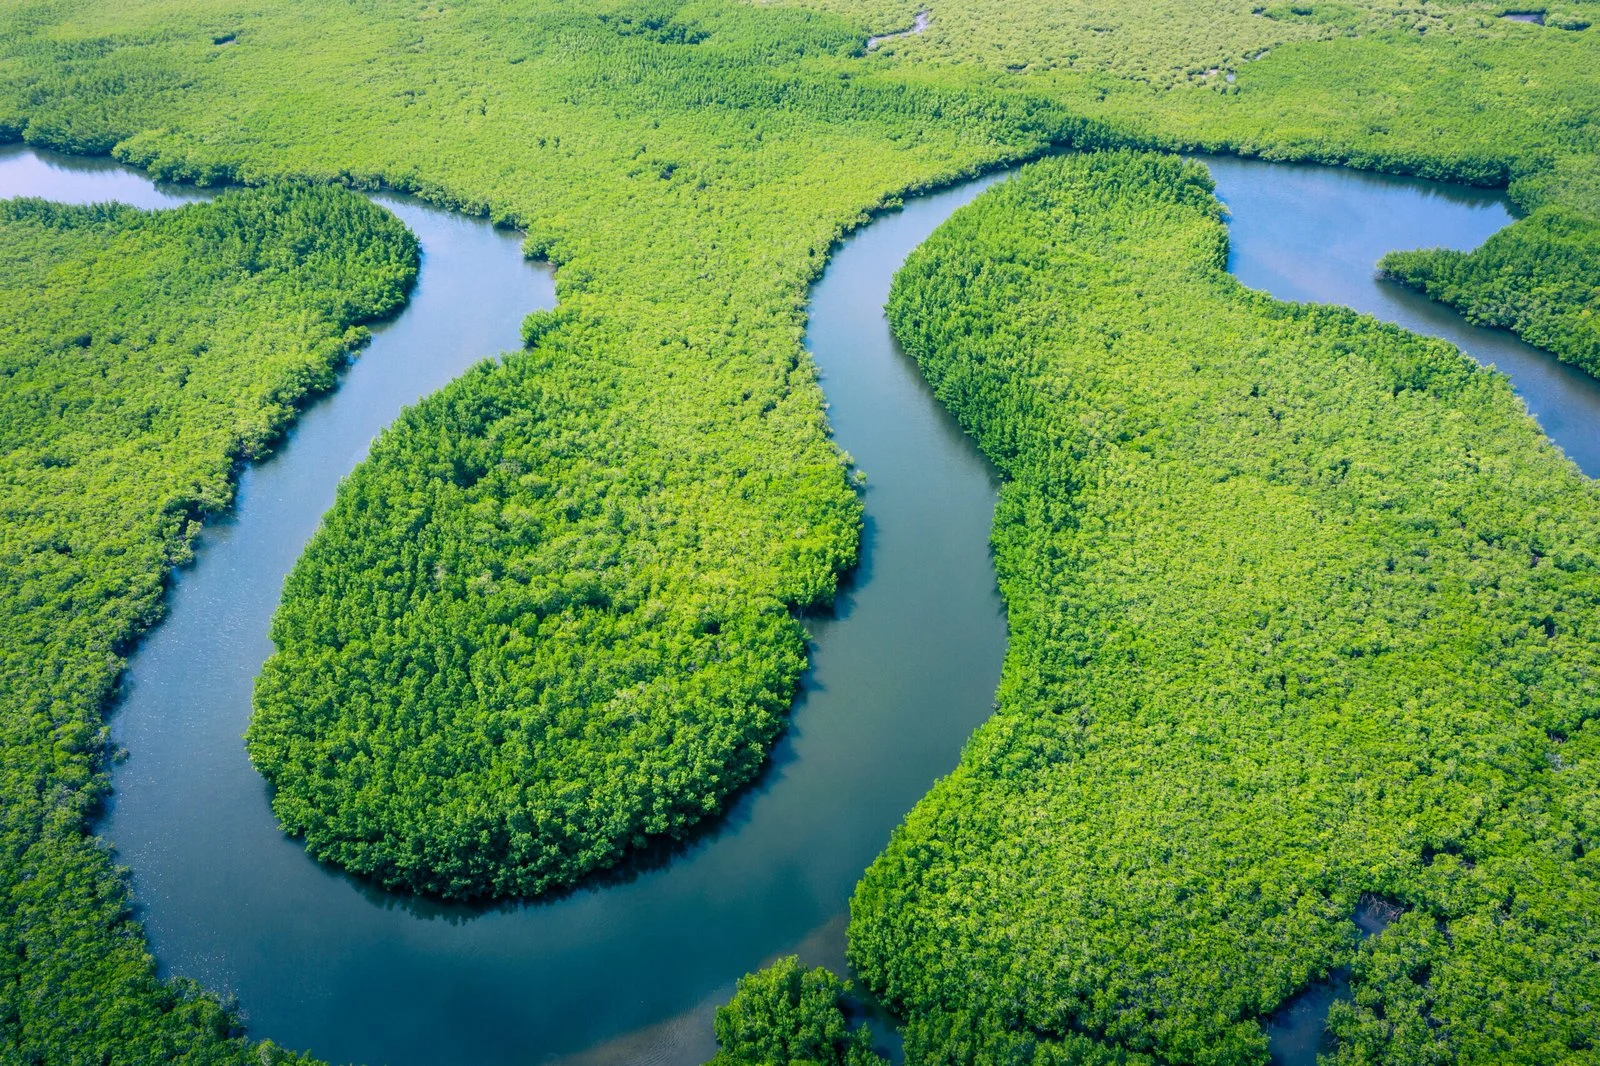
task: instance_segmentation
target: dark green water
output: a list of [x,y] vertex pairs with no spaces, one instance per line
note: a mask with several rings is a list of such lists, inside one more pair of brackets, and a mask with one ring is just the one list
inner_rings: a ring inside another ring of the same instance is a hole
[[[282,580],[346,474],[396,413],[485,355],[516,345],[521,316],[554,301],[549,276],[521,261],[515,235],[399,198],[379,197],[421,237],[425,265],[411,306],[377,335],[334,394],[308,410],[279,454],[244,473],[235,514],[207,529],[193,564],[175,578],[167,619],[134,654],[112,729],[128,752],[102,832],[132,871],[141,914],[162,967],[238,997],[253,1033],[337,1061],[403,1064],[701,1062],[711,1049],[709,1015],[738,975],[783,952],[842,967],[845,905],[854,883],[904,813],[956,760],[963,741],[988,714],[1004,650],[1004,619],[986,546],[996,487],[990,470],[942,410],[889,334],[881,312],[894,269],[942,220],[981,191],[981,181],[923,198],[876,221],[839,249],[813,293],[808,344],[822,372],[838,441],[870,475],[863,561],[832,617],[812,620],[813,669],[769,771],[720,825],[665,864],[546,903],[484,910],[434,905],[376,891],[308,860],[299,844],[280,835],[240,740]],[[1500,344],[1528,354],[1539,419],[1592,473],[1600,387],[1503,335],[1466,328],[1452,315],[1373,280],[1371,264],[1384,250],[1434,244],[1470,247],[1509,220],[1498,197],[1342,172],[1213,160],[1221,194],[1235,212],[1235,269],[1246,282],[1289,298],[1342,301],[1393,319],[1388,307],[1466,332],[1464,346],[1510,370]],[[64,159],[0,149],[0,194],[166,205],[195,191],[154,189],[144,177],[103,162]]]

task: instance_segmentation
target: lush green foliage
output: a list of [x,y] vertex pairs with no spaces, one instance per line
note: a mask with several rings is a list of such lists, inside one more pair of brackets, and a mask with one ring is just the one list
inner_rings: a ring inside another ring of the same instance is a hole
[[[530,321],[531,352],[477,372],[406,418],[352,482],[293,584],[278,627],[283,653],[264,679],[253,751],[280,784],[280,814],[322,853],[393,882],[451,894],[530,892],[611,860],[640,833],[680,831],[751,772],[801,662],[802,639],[786,608],[825,601],[855,552],[857,505],[826,435],[821,395],[799,345],[805,288],[839,234],[897,193],[1065,141],[1218,148],[1491,182],[1513,180],[1518,199],[1590,212],[1599,198],[1596,33],[1504,24],[1483,4],[1267,6],[1258,17],[1242,3],[1047,4],[978,0],[936,14],[929,33],[862,55],[867,13],[904,26],[916,5],[837,0],[834,14],[705,0],[287,3],[282,0],[49,0],[0,6],[0,137],[118,156],[174,179],[259,182],[278,175],[399,188],[526,227],[532,251],[558,263],[563,313]],[[51,919],[83,946],[103,941],[88,872],[63,877]],[[67,1014],[27,1024],[55,1027],[56,1059],[76,1061]],[[33,970],[17,986],[42,1003],[56,993]],[[350,756],[343,775],[309,767],[317,753]],[[39,785],[70,798],[88,782],[66,774]],[[1594,5],[1568,2],[1552,16],[1581,22]],[[341,620],[326,610],[338,592],[360,608]],[[437,695],[440,715],[407,717]],[[412,690],[437,665],[438,689]],[[526,612],[531,633],[498,612]]]
[[[1536,253],[1562,251],[1552,279],[1515,283],[1511,291],[1549,307],[1572,302],[1558,286],[1600,287],[1600,79],[1600,3],[1550,4],[1545,27],[1502,20],[1503,5],[1461,0],[1392,4],[1364,1],[1262,4],[1254,0],[1165,0],[1137,5],[1081,0],[1036,4],[1004,0],[969,0],[955,7],[938,8],[925,35],[897,39],[868,61],[871,69],[905,69],[910,77],[938,81],[953,67],[983,66],[1014,73],[1012,88],[1052,100],[1152,146],[1325,162],[1487,185],[1510,185],[1512,197],[1526,209],[1559,204],[1564,233],[1557,250],[1542,215],[1517,222],[1498,242],[1535,275],[1547,273]],[[906,23],[918,0],[792,0],[853,15],[876,27]],[[1557,328],[1542,310],[1529,319],[1531,343],[1566,348],[1576,327],[1569,317]],[[1495,258],[1474,271],[1502,272]]]
[[[816,384],[796,345],[803,283],[837,235],[869,203],[917,176],[918,161],[891,150],[907,132],[975,161],[998,151],[978,106],[950,93],[909,94],[810,76],[787,88],[768,66],[774,51],[845,55],[859,42],[836,23],[764,18],[738,6],[670,19],[634,11],[557,16],[515,70],[606,101],[607,122],[574,116],[569,129],[603,132],[558,153],[586,179],[560,187],[564,195],[630,204],[605,224],[592,205],[563,229],[518,210],[540,249],[560,261],[563,311],[530,322],[532,348],[457,381],[395,424],[350,482],[288,584],[249,737],[253,759],[275,785],[275,811],[318,855],[388,884],[450,897],[529,895],[572,882],[655,836],[681,836],[757,772],[782,722],[804,664],[804,632],[791,612],[831,601],[838,573],[854,562],[860,507],[827,436]],[[997,108],[1006,135],[1034,148],[1026,111]],[[625,102],[607,83],[620,76],[645,102]],[[854,144],[868,163],[844,163],[837,155]],[[464,48],[460,28],[437,48]],[[839,168],[822,175],[817,155]]]
[[237,463],[264,452],[304,398],[327,387],[365,333],[356,325],[400,306],[418,267],[415,241],[395,218],[355,194],[323,187],[283,187],[227,194],[212,203],[152,214],[119,207],[72,208],[31,201],[0,202],[0,564],[0,765],[4,765],[0,883],[0,1057],[16,1062],[189,1061],[275,1060],[271,1047],[245,1048],[231,1015],[189,985],[157,981],[123,883],[102,846],[86,835],[88,817],[107,788],[101,715],[131,642],[158,619],[167,571],[186,560],[202,518],[228,506]]
[[[0,134],[77,151],[110,151],[173,179],[261,181],[283,173],[365,186],[384,183],[526,227],[535,252],[557,261],[563,313],[531,322],[538,350],[480,370],[406,419],[352,482],[296,584],[278,631],[286,646],[262,693],[338,683],[343,708],[370,682],[385,712],[409,707],[399,671],[437,660],[494,666],[482,700],[414,724],[419,759],[383,769],[380,784],[415,789],[393,801],[376,795],[361,760],[321,795],[363,791],[362,825],[385,825],[401,842],[368,868],[442,891],[525,891],[610,858],[640,830],[679,827],[750,774],[800,670],[804,637],[786,608],[825,601],[855,552],[859,505],[827,435],[821,395],[800,345],[805,288],[838,235],[895,193],[1074,136],[1085,127],[1050,107],[951,85],[914,88],[854,71],[855,30],[838,20],[733,5],[529,2],[442,7],[404,3],[90,2],[0,5]],[[153,982],[135,930],[111,921],[125,904],[98,850],[66,836],[78,867],[55,859],[25,922],[60,954],[10,955],[3,1043],[51,1062],[163,1058],[161,1036],[116,1018],[162,1016],[176,993]],[[495,747],[530,758],[537,742],[564,756],[517,786],[504,822],[544,819],[506,866],[480,832],[512,761],[442,784],[442,776]],[[376,613],[398,603],[421,550],[431,552],[408,625],[419,641],[388,665],[350,645],[349,675],[330,677],[315,642],[349,630],[389,640],[397,625]],[[80,763],[40,765],[4,795],[85,808],[98,788],[85,753]],[[326,705],[296,707],[300,738],[270,709],[254,734],[257,758],[290,757]],[[349,623],[328,623],[314,598],[323,579],[350,581]],[[595,699],[593,722],[594,775],[575,762],[574,707]],[[362,520],[351,504],[369,490],[399,484],[417,492]],[[406,866],[406,832],[425,818],[443,850]],[[93,747],[101,684],[81,692],[81,744]],[[31,661],[39,676],[72,672],[42,647]],[[533,608],[514,633],[484,610]],[[348,722],[331,721],[323,741],[330,752],[353,737]],[[374,574],[339,576],[340,565],[366,557],[381,560]],[[422,758],[446,752],[438,778],[418,779]],[[9,885],[33,862],[14,850],[6,866]],[[653,751],[679,729],[699,747]],[[381,526],[413,506],[424,527]],[[314,833],[281,775],[289,816]],[[637,807],[614,816],[598,803],[627,803],[649,789]],[[460,637],[421,626],[467,619]],[[416,472],[386,469],[386,460],[423,459]],[[325,782],[307,779],[299,797],[315,799]],[[133,978],[110,972],[132,956]]]
[[1521,223],[1492,236],[1481,248],[1467,254],[1446,249],[1390,253],[1379,264],[1385,273],[1457,308],[1475,323],[1512,329],[1529,341],[1594,374],[1600,375],[1600,220],[1555,206],[1541,209]]
[[870,1034],[865,1024],[851,1030],[843,1008],[850,987],[821,966],[807,972],[792,955],[740,980],[732,1000],[717,1010],[715,1025],[719,1051],[708,1066],[886,1066],[886,1061],[872,1050]]
[[[1265,59],[1272,48],[1353,38],[1382,38],[1393,42],[1429,34],[1530,40],[1546,43],[1562,36],[1555,25],[1600,20],[1600,5],[1584,0],[1550,6],[1549,27],[1537,29],[1500,20],[1505,5],[1471,0],[1413,3],[1377,3],[1372,0],[1290,3],[1249,0],[1158,0],[1135,6],[1104,0],[1061,0],[1048,4],[1027,4],[1011,0],[973,0],[951,7],[914,0],[785,0],[795,6],[828,11],[855,18],[879,32],[910,26],[914,12],[926,9],[932,16],[924,33],[884,44],[885,54],[897,62],[933,67],[964,65],[983,66],[1031,75],[1108,74],[1119,80],[1162,89],[1189,86],[1217,88],[1228,83],[1216,75]],[[1318,72],[1310,69],[1301,75],[1312,82]]]
[[[1267,1053],[1258,1020],[1330,967],[1354,964],[1356,1001],[1335,1016],[1342,1063],[1588,1062],[1600,1044],[1600,892],[1599,723],[1600,492],[1541,436],[1504,380],[1448,347],[1337,308],[1279,304],[1225,274],[1226,234],[1204,168],[1168,158],[1112,153],[1038,163],[956,215],[907,262],[891,295],[890,320],[939,395],[1006,475],[993,538],[1012,634],[995,717],[974,736],[959,767],[913,811],[852,902],[851,957],[867,984],[907,1014],[910,1062],[1117,1062],[1262,1063]],[[1399,902],[1406,913],[1360,948],[1350,915],[1367,892]]]

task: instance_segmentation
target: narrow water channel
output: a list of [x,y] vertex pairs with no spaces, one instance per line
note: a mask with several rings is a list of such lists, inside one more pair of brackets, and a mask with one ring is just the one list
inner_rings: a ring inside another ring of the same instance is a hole
[[[711,1052],[709,1017],[738,975],[786,952],[841,968],[848,893],[901,817],[956,760],[965,737],[988,715],[1006,638],[987,547],[995,479],[891,338],[882,311],[892,276],[906,254],[995,177],[913,200],[844,243],[813,290],[807,343],[821,371],[837,439],[869,475],[863,560],[831,617],[810,620],[814,667],[770,769],[721,824],[668,864],[545,903],[474,910],[383,894],[307,859],[301,845],[279,833],[241,740],[281,583],[345,475],[396,413],[484,356],[516,345],[521,316],[554,301],[549,276],[521,261],[515,235],[401,198],[381,197],[421,238],[424,266],[411,305],[376,336],[334,393],[309,409],[276,456],[244,473],[235,514],[207,528],[193,564],[174,578],[167,619],[134,654],[112,726],[127,751],[101,831],[133,871],[136,899],[162,969],[238,997],[253,1034],[336,1061],[402,1064],[699,1063]],[[1372,262],[1391,247],[1471,246],[1509,220],[1500,198],[1331,170],[1209,160],[1234,215],[1235,270],[1245,282],[1288,298],[1339,301],[1362,307],[1375,287],[1404,306],[1409,295],[1373,280]],[[156,189],[142,176],[110,164],[0,149],[0,195],[167,206],[196,192]],[[1600,389],[1537,356],[1537,414],[1569,455],[1590,455]],[[1411,311],[1455,322],[1472,353],[1518,373],[1498,347],[1470,347],[1484,338],[1517,343],[1417,301]],[[1271,198],[1279,174],[1315,176],[1291,213]],[[1338,241],[1358,220],[1384,240],[1374,249]]]
[[1245,284],[1284,300],[1342,304],[1421,334],[1450,340],[1475,360],[1503,371],[1546,434],[1590,477],[1600,476],[1600,380],[1523,342],[1507,331],[1473,326],[1450,308],[1398,283],[1378,279],[1375,264],[1388,251],[1436,247],[1470,250],[1513,220],[1503,192],[1321,166],[1274,163],[1233,158],[1206,157],[1220,198],[1230,211],[1230,270]]
[[[127,752],[101,832],[133,872],[135,897],[161,968],[237,996],[252,1033],[339,1063],[484,1064],[548,1061],[702,1063],[712,1050],[709,1017],[739,975],[786,951],[843,968],[844,910],[852,887],[901,817],[956,760],[964,740],[989,713],[1005,645],[1004,617],[986,547],[996,488],[992,473],[894,344],[882,314],[891,276],[906,254],[982,186],[973,184],[915,201],[843,246],[815,290],[809,343],[821,362],[838,440],[869,475],[863,560],[831,617],[812,620],[813,667],[771,768],[716,829],[666,866],[543,904],[476,909],[383,894],[313,862],[274,826],[264,785],[243,754],[253,679],[271,648],[267,630],[283,580],[344,476],[402,406],[443,385],[478,358],[516,345],[521,316],[553,301],[548,279],[522,263],[514,234],[409,201],[380,196],[420,237],[425,261],[411,304],[358,359],[335,392],[308,410],[277,455],[244,473],[234,515],[206,529],[192,565],[175,576],[166,618],[133,655],[111,728]],[[79,202],[113,198],[153,207],[173,203],[141,176],[109,164],[13,150],[0,154],[0,196],[35,195]]]

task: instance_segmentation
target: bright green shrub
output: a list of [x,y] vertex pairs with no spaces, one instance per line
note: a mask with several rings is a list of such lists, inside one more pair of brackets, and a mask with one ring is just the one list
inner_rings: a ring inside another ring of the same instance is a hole
[[741,978],[731,1002],[717,1009],[715,1025],[719,1051],[708,1066],[886,1066],[886,1061],[872,1050],[870,1032],[864,1024],[852,1030],[842,1009],[850,987],[822,967],[807,971],[790,955],[757,972]]

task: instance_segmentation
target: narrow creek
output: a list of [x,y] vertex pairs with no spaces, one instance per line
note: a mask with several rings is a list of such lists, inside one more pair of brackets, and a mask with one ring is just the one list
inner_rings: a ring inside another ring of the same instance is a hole
[[[991,470],[942,409],[889,333],[882,311],[894,269],[941,222],[999,176],[908,201],[843,243],[813,290],[807,344],[821,370],[837,440],[870,476],[862,561],[831,616],[810,620],[814,663],[769,771],[718,826],[666,863],[544,903],[486,908],[441,905],[383,893],[314,863],[275,827],[263,783],[246,761],[241,738],[281,583],[343,478],[401,408],[452,379],[480,357],[516,346],[521,316],[555,300],[549,274],[521,260],[517,235],[400,197],[377,196],[420,236],[425,261],[411,305],[376,334],[335,392],[309,408],[275,456],[243,473],[235,513],[206,528],[193,565],[174,576],[166,618],[133,655],[111,728],[127,751],[101,831],[133,873],[136,902],[162,969],[237,996],[253,1034],[336,1061],[432,1064],[702,1062],[712,1052],[709,1017],[737,976],[784,952],[842,968],[845,906],[855,882],[905,812],[956,760],[965,737],[988,715],[1005,647],[1005,622],[986,545],[997,483]],[[1600,385],[1497,331],[1474,330],[1447,311],[1373,278],[1372,262],[1390,248],[1475,245],[1510,219],[1499,195],[1317,168],[1208,159],[1234,217],[1234,269],[1244,282],[1286,298],[1342,302],[1450,339],[1511,373],[1548,432],[1592,475],[1600,465]],[[107,161],[77,159],[0,148],[0,195],[168,206],[202,194],[163,187]]]

